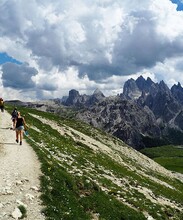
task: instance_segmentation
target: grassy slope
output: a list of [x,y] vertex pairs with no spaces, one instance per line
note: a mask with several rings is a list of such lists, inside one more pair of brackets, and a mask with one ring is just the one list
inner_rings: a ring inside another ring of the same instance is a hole
[[[138,162],[139,153],[129,149],[129,155],[124,154],[123,150],[128,152],[128,147],[122,142],[80,122],[64,119],[49,113],[40,112],[32,109],[21,108],[21,111],[25,116],[27,122],[30,126],[27,140],[36,152],[42,165],[41,187],[42,195],[42,200],[45,207],[43,211],[48,219],[60,220],[75,219],[88,219],[125,220],[148,219],[144,217],[149,215],[158,220],[169,219],[183,219],[183,215],[180,210],[182,206],[183,196],[183,184],[178,180],[165,176],[155,170],[148,169],[148,163],[143,168],[142,163]],[[70,130],[62,135],[48,123],[43,123],[42,118],[51,121],[63,130],[71,128],[75,129],[86,135],[92,137],[94,142],[93,147],[99,148],[99,143],[106,146],[107,149],[111,149],[111,153],[100,150],[95,150],[80,137],[74,130]],[[131,157],[130,153],[134,153],[135,157]],[[163,197],[165,202],[160,202]],[[7,110],[12,111],[11,106]],[[43,117],[39,118],[35,115]],[[176,208],[172,208],[174,204]]]

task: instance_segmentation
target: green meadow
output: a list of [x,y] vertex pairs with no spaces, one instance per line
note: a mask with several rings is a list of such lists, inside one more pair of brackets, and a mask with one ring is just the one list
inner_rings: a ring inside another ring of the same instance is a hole
[[141,152],[155,161],[166,168],[172,171],[183,173],[183,146],[177,146],[169,145],[167,146],[156,147],[150,148],[146,148],[142,150],[141,151]]

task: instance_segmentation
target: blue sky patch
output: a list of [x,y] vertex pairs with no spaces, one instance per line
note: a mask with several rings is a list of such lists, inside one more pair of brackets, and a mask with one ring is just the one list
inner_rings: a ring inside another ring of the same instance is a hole
[[177,4],[177,11],[182,11],[183,9],[183,0],[171,0],[171,2]]
[[7,55],[7,53],[0,53],[0,65],[1,65],[8,62],[19,64],[23,64],[21,62]]

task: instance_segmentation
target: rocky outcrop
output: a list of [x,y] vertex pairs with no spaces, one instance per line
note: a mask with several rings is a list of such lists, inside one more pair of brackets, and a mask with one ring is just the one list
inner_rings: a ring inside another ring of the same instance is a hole
[[181,110],[177,115],[174,120],[174,121],[175,127],[176,125],[179,129],[183,130],[183,110]]
[[62,103],[67,106],[84,107],[94,105],[96,103],[97,103],[105,98],[105,97],[102,92],[98,89],[96,89],[92,95],[80,95],[78,91],[73,89],[69,91],[69,95],[67,99]]
[[77,114],[78,118],[84,121],[102,129],[118,137],[133,147],[138,149],[148,145],[149,146],[154,146],[162,144],[169,144],[174,142],[177,137],[173,137],[172,132],[176,132],[176,135],[181,136],[179,145],[183,139],[183,106],[180,100],[182,100],[183,90],[180,84],[169,89],[165,82],[155,83],[149,78],[145,80],[141,75],[137,80],[131,79],[124,84],[124,92],[118,96],[112,98],[108,97],[104,99],[100,99],[88,107],[88,109]]
[[[130,79],[128,80],[124,83],[123,92],[124,93],[120,94],[122,98],[130,99],[134,100],[135,99],[141,98],[139,97],[143,94],[141,93],[148,94],[149,94],[151,89],[152,88],[156,88],[157,84],[155,83],[148,77],[146,81],[142,76],[141,76],[136,79],[138,80]],[[156,89],[155,90],[156,92]]]
[[144,92],[148,93],[151,87],[151,86],[156,85],[148,76],[146,81],[142,76],[141,76],[137,78],[136,83],[140,91],[146,91]]
[[128,81],[124,83],[123,92],[121,95],[122,98],[130,99],[134,100],[132,99],[136,99],[140,97],[142,92],[138,87],[135,80],[133,79],[132,79],[128,80]]
[[73,89],[69,91],[69,95],[64,104],[67,106],[77,106],[77,107],[81,106],[87,101],[88,97],[85,95],[81,96],[83,95],[80,95],[78,91],[74,89]]
[[152,92],[150,90],[148,95],[142,98],[144,99],[138,99],[140,100],[140,104],[144,107],[144,106],[148,106],[152,111],[157,119],[162,119],[164,122],[169,123],[171,119],[175,117],[178,113],[182,107],[180,103],[175,99],[170,90],[167,86],[162,80],[156,87],[156,92],[155,92],[153,87]]
[[172,94],[177,101],[179,101],[182,105],[183,103],[183,88],[182,88],[180,83],[176,84],[178,85],[173,85],[171,89]]
[[98,89],[97,88],[94,92],[89,98],[86,103],[87,106],[91,106],[101,101],[105,98],[104,94]]
[[136,103],[132,101],[117,99],[113,100],[109,99],[104,99],[106,100],[101,102],[89,109],[77,114],[77,118],[90,124],[94,126],[102,129],[116,136],[135,148],[140,148],[144,147],[142,140],[142,135],[158,137],[161,132],[154,116],[150,109],[148,107],[142,108]]

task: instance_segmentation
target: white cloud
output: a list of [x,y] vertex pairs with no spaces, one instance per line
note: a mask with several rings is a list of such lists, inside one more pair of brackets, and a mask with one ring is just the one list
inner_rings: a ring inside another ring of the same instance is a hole
[[[60,97],[66,94],[72,88],[77,89],[83,92],[87,92],[97,88],[103,89],[107,94],[114,93],[121,90],[124,79],[151,72],[154,79],[165,79],[170,84],[177,80],[183,83],[183,79],[180,73],[183,68],[180,61],[183,51],[183,42],[182,38],[183,32],[183,13],[176,11],[176,5],[168,0],[127,0],[123,1],[119,0],[92,0],[87,1],[81,0],[69,0],[63,1],[55,0],[51,2],[47,0],[33,1],[13,0],[11,1],[5,0],[0,1],[0,52],[4,52],[23,63],[28,63],[30,68],[34,68],[38,73],[31,75],[31,84],[24,84],[29,87],[34,86],[35,92],[29,93],[34,97]],[[13,82],[13,78],[6,74],[3,68],[3,77],[5,90],[7,85],[15,88],[13,84],[8,83],[8,78]],[[17,91],[23,89],[18,82]]]
[[179,57],[177,58],[167,59],[162,63],[157,63],[157,65],[152,68],[151,71],[152,72],[156,73],[156,77],[157,81],[164,80],[164,82],[170,87],[174,85],[172,84],[178,84],[176,83],[180,82],[182,86],[183,84],[183,74],[182,76],[183,67],[182,62],[183,64],[183,57]]
[[182,23],[183,17],[183,13],[181,12],[177,12],[176,9],[176,4],[172,4],[169,0],[169,2],[166,0],[162,0],[160,5],[159,0],[155,0],[151,6],[150,5],[150,9],[154,12],[157,25],[157,30],[156,30],[158,34],[161,34],[166,37],[171,41],[174,41],[177,37],[179,38],[181,34],[182,36],[183,31],[183,27],[181,23]]

